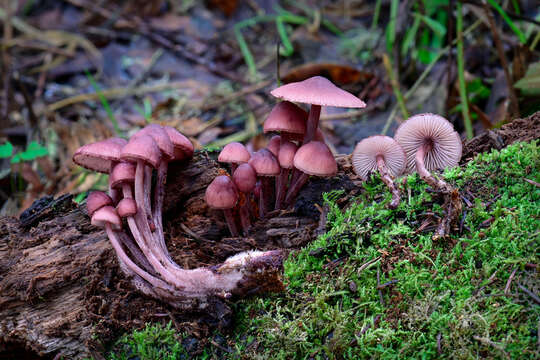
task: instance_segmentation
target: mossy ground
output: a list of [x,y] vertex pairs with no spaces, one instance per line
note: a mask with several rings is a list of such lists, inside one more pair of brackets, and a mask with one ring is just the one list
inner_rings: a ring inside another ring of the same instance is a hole
[[[325,194],[328,211],[327,232],[306,247],[291,254],[285,265],[286,292],[243,300],[235,305],[235,327],[228,335],[219,334],[219,346],[208,346],[198,358],[256,359],[359,358],[538,358],[538,334],[540,307],[523,289],[539,294],[538,270],[526,264],[538,264],[540,237],[540,189],[524,179],[540,182],[540,156],[537,142],[514,144],[502,150],[480,155],[466,166],[445,171],[444,177],[459,188],[465,198],[463,218],[459,230],[446,241],[432,241],[432,233],[438,217],[442,215],[441,202],[416,175],[410,175],[402,185],[402,203],[395,211],[385,208],[391,196],[376,175],[364,185],[366,191],[343,209],[335,204],[341,193]],[[143,358],[148,359],[191,358],[174,338],[171,328],[149,327],[144,331],[125,336],[115,348],[117,352],[111,359]],[[379,271],[381,284],[393,281],[379,292],[376,285]],[[504,291],[513,269],[515,274],[506,295]],[[160,331],[168,341],[158,341]]]

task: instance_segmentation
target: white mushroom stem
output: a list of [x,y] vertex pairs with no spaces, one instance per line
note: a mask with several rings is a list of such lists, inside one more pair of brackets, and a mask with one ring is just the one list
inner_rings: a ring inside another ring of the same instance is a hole
[[290,206],[303,186],[305,185],[309,178],[309,175],[305,173],[301,172],[299,177],[297,178],[296,182],[291,185],[287,194],[285,201],[286,206]]
[[312,104],[310,110],[308,118],[307,123],[306,133],[304,137],[303,144],[306,144],[314,139],[319,122],[320,115],[321,111],[321,106],[319,105]]
[[382,155],[377,155],[376,160],[379,173],[383,182],[387,185],[390,190],[392,194],[392,200],[389,205],[389,209],[393,209],[397,208],[400,202],[400,194],[398,189],[388,172],[384,158]]
[[151,201],[152,177],[152,167],[146,165],[144,172],[144,209],[151,231],[155,231],[155,227],[154,220],[152,216]]
[[119,238],[120,238],[121,242],[129,251],[133,257],[141,266],[144,270],[153,275],[155,275],[155,271],[136,243],[134,242],[132,238],[122,231],[123,232],[117,232]]
[[431,150],[433,146],[431,142],[425,142],[418,150],[416,153],[415,160],[417,171],[421,178],[429,185],[434,189],[441,191],[446,194],[453,192],[453,187],[441,179],[436,179],[425,167],[424,159],[427,153]]
[[157,181],[155,190],[154,199],[153,220],[156,227],[155,236],[157,240],[159,245],[166,256],[170,259],[170,256],[168,252],[164,238],[163,226],[162,217],[162,210],[165,191],[165,185],[167,177],[168,164],[166,161],[162,161],[159,166],[157,176]]

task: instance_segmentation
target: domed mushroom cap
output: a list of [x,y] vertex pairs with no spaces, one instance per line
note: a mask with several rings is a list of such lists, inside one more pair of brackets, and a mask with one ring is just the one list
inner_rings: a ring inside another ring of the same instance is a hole
[[105,140],[84,145],[76,151],[72,158],[75,163],[90,170],[105,173],[110,172],[111,162],[118,161],[123,147],[127,144],[126,140],[119,138],[110,138]]
[[287,169],[289,169],[293,168],[294,164],[294,157],[297,151],[298,147],[297,145],[292,142],[288,141],[281,145],[279,152],[278,160],[281,167]]
[[137,207],[136,202],[134,199],[130,198],[125,198],[120,201],[116,207],[117,212],[120,217],[122,218],[134,216],[137,212]]
[[267,149],[262,149],[253,154],[253,155],[248,163],[251,165],[256,172],[258,176],[278,176],[281,170],[277,158]]
[[253,191],[255,187],[257,180],[256,173],[252,166],[247,163],[245,163],[238,166],[233,175],[233,180],[238,190],[244,193],[249,193]]
[[267,148],[275,157],[278,157],[279,153],[280,146],[281,142],[281,136],[279,135],[275,135],[270,139],[268,143]]
[[163,128],[167,133],[174,147],[174,160],[181,160],[185,158],[192,158],[194,151],[194,147],[190,140],[176,129],[170,126],[164,126]]
[[110,176],[110,184],[112,188],[116,188],[120,186],[125,183],[132,183],[135,181],[135,177],[136,167],[134,163],[128,162],[120,162],[114,166],[113,170]]
[[101,227],[105,227],[107,223],[110,224],[114,230],[120,230],[122,226],[122,222],[116,211],[114,207],[110,206],[104,206],[98,210],[94,213],[91,219],[91,224],[95,226]]
[[454,167],[458,165],[462,152],[462,143],[459,135],[454,129],[451,123],[444,118],[438,115],[426,113],[415,115],[399,126],[394,137],[397,142],[401,145],[407,156],[407,170],[410,172],[415,171],[416,167],[415,160],[416,153],[421,146],[425,144],[431,144],[431,148],[426,154],[424,158],[425,166],[427,170],[443,169],[447,167]]
[[105,193],[101,191],[92,191],[88,196],[86,202],[87,209],[89,216],[92,216],[96,211],[105,206],[108,206],[113,204],[111,197]]
[[366,106],[364,102],[355,96],[348,92],[339,88],[326,78],[319,76],[315,76],[300,82],[290,83],[277,88],[270,92],[275,97],[290,101],[318,105],[351,108],[362,108]]
[[238,200],[238,193],[236,188],[233,182],[227,175],[222,175],[215,178],[210,185],[206,188],[205,198],[206,202],[211,208],[216,209],[229,209],[233,208],[236,204]]
[[224,147],[220,153],[218,157],[218,161],[221,162],[239,164],[248,162],[251,156],[250,154],[244,145],[238,142],[231,142]]
[[288,101],[282,101],[275,106],[265,121],[263,129],[265,133],[273,131],[304,135],[306,131],[306,124],[308,116],[308,113],[296,105]]
[[120,158],[121,160],[126,161],[136,162],[139,160],[141,160],[150,166],[154,168],[158,168],[161,158],[161,152],[158,146],[152,137],[148,135],[142,135],[135,138],[130,139],[127,145],[123,146]]
[[162,153],[161,159],[167,161],[171,161],[174,157],[174,148],[173,144],[164,128],[157,124],[149,124],[140,130],[131,137],[130,141],[136,139],[141,136],[148,135],[152,137],[156,143],[158,147]]
[[404,171],[406,167],[406,156],[404,151],[400,145],[391,137],[380,135],[376,135],[364,139],[357,144],[352,154],[352,162],[355,173],[365,180],[369,173],[377,170],[377,157],[382,156],[389,173],[393,177],[401,175]]
[[306,174],[323,177],[332,176],[337,173],[337,164],[330,150],[326,144],[318,141],[311,141],[298,149],[294,158],[294,167]]

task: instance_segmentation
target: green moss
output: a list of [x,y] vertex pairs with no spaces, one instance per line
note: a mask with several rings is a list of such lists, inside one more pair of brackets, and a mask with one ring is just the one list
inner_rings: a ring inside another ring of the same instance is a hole
[[[527,182],[523,178],[540,182],[540,159],[537,142],[514,144],[502,150],[480,155],[464,167],[447,170],[443,176],[459,188],[472,207],[464,205],[463,231],[446,241],[433,242],[431,238],[436,216],[443,216],[439,198],[426,191],[426,185],[414,174],[401,183],[402,202],[396,210],[389,210],[385,207],[392,197],[376,175],[364,185],[365,191],[343,210],[335,201],[341,194],[336,192],[324,196],[329,209],[327,231],[306,247],[292,254],[285,263],[286,292],[241,301],[235,305],[236,325],[228,339],[232,351],[226,358],[284,359],[327,358],[462,358],[489,357],[532,358],[537,355],[537,331],[540,307],[518,288],[518,283],[530,289],[538,288],[538,274],[525,268],[526,263],[538,263],[540,189]],[[380,302],[377,287],[377,270],[382,276],[379,282],[398,281],[382,291],[384,304]],[[517,271],[508,296],[504,296],[505,285],[514,267]],[[215,354],[216,349],[210,348],[207,353]],[[379,258],[367,267],[362,265]]]

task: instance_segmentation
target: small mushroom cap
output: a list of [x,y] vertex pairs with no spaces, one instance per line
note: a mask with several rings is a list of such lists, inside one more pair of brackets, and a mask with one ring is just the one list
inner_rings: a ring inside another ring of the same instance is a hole
[[173,144],[164,128],[157,124],[149,124],[139,131],[132,136],[130,140],[133,140],[141,136],[148,135],[152,137],[156,143],[158,147],[162,153],[161,160],[168,161],[174,159],[174,148]]
[[86,202],[87,209],[89,216],[92,216],[96,211],[105,206],[109,206],[113,204],[113,201],[110,196],[105,193],[101,191],[92,191],[88,196]]
[[264,123],[263,129],[265,133],[274,131],[295,134],[304,135],[306,131],[306,125],[308,114],[306,111],[294,104],[288,101],[283,101],[274,106],[274,107]]
[[267,149],[262,149],[253,154],[253,155],[248,163],[253,167],[257,174],[257,176],[277,176],[280,172],[280,168],[279,163],[276,157]]
[[238,200],[238,193],[236,188],[233,182],[227,175],[222,175],[215,178],[209,186],[207,187],[205,195],[205,199],[210,208],[217,209],[229,209],[233,208],[236,204]]
[[348,92],[339,88],[326,78],[319,76],[315,76],[299,82],[290,83],[277,88],[270,92],[275,97],[290,101],[317,105],[324,106],[329,106],[351,108],[362,108],[366,106],[364,102],[355,96]]
[[352,162],[355,173],[365,180],[369,173],[377,170],[377,157],[382,156],[389,174],[393,177],[399,176],[405,171],[406,165],[406,158],[405,153],[401,146],[391,137],[380,135],[376,135],[364,139],[357,144],[352,154]]
[[120,157],[121,160],[131,162],[136,162],[141,160],[151,167],[156,168],[158,167],[161,160],[161,152],[158,146],[152,137],[148,135],[142,135],[131,139],[123,148]]
[[297,145],[290,141],[287,141],[281,145],[279,152],[278,160],[281,167],[285,169],[290,169],[294,167],[294,157],[297,151],[298,147]]
[[136,167],[134,163],[128,162],[120,162],[114,166],[113,170],[110,176],[110,184],[112,188],[116,188],[121,187],[125,183],[134,183],[135,177]]
[[276,135],[272,137],[268,143],[267,148],[275,157],[278,157],[279,153],[280,146],[281,142],[281,137],[280,135]]
[[330,150],[326,144],[318,141],[312,141],[306,144],[305,144],[298,149],[294,158],[294,167],[306,174],[323,177],[334,176],[337,172],[337,164]]
[[194,147],[190,140],[176,129],[170,126],[163,126],[164,129],[167,133],[174,147],[174,160],[182,160],[186,158],[192,158],[194,151]]
[[257,180],[257,175],[255,171],[252,166],[247,163],[245,163],[238,166],[233,175],[233,180],[237,188],[241,192],[246,193],[250,193],[254,190]]
[[118,215],[122,218],[134,216],[137,212],[137,205],[135,200],[131,198],[124,198],[117,204],[116,208]]
[[218,157],[218,161],[221,162],[239,164],[248,162],[251,156],[250,154],[244,145],[238,142],[231,142],[224,147],[220,153]]
[[104,206],[98,210],[94,213],[91,219],[91,224],[95,226],[101,227],[105,227],[107,223],[110,224],[114,230],[120,230],[122,227],[122,222],[115,208],[111,206]]
[[415,159],[416,153],[421,146],[427,143],[432,145],[431,149],[427,152],[424,158],[425,168],[430,171],[437,169],[443,169],[447,167],[454,167],[458,165],[462,152],[462,143],[459,135],[454,129],[451,123],[444,118],[438,115],[427,113],[413,116],[399,126],[394,137],[397,142],[401,145],[407,156],[407,169],[410,173],[416,170],[416,166]]
[[126,140],[119,138],[110,138],[105,140],[84,145],[76,151],[72,158],[75,163],[90,170],[105,173],[109,173],[111,166],[111,162],[118,161],[123,147],[127,144]]

